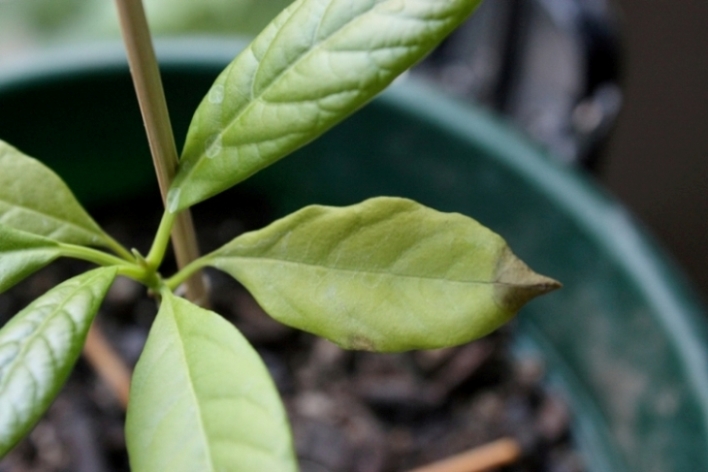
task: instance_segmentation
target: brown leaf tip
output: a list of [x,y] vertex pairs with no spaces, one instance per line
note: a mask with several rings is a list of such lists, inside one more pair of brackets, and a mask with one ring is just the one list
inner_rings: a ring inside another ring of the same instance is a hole
[[511,250],[506,247],[499,260],[495,273],[495,280],[494,296],[496,303],[501,307],[515,314],[523,305],[536,297],[548,293],[561,287],[561,283],[551,278],[539,274],[530,269],[526,264],[513,254]]

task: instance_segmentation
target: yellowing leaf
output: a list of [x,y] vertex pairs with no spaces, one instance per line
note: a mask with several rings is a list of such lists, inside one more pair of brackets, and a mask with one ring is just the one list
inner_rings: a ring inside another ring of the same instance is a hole
[[310,206],[277,221],[264,229],[242,235],[206,258],[206,263],[227,272],[244,284],[272,317],[284,323],[327,338],[346,348],[386,351],[444,347],[463,343],[487,334],[509,320],[526,301],[560,286],[557,282],[533,272],[511,252],[502,238],[468,217],[459,214],[438,212],[406,199],[381,197],[345,208]]
[[234,185],[314,139],[375,96],[397,76],[418,61],[464,20],[479,5],[479,0],[299,0],[285,10],[224,70],[198,108],[191,123],[178,172],[169,196],[169,209],[175,211],[186,208]]

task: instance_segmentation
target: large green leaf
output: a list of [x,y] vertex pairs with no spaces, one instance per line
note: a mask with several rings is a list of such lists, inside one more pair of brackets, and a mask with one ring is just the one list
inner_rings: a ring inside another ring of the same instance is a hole
[[60,254],[58,243],[52,240],[8,227],[0,224],[0,293],[1,293],[18,283],[26,277],[56,259]]
[[397,76],[423,57],[474,10],[480,0],[298,0],[286,9],[222,73],[200,105],[190,126],[179,170],[169,196],[169,210],[177,211],[207,198],[245,179],[315,138],[365,103],[384,88]]
[[46,410],[62,386],[80,353],[91,323],[102,301],[116,274],[116,268],[99,268],[68,280],[34,301],[0,329],[0,458],[27,433]]
[[287,472],[297,470],[287,418],[276,389],[261,359],[236,328],[218,315],[164,292],[160,310],[134,374],[126,423],[126,436],[132,472],[168,471],[173,472],[270,471]]
[[27,156],[5,142],[0,141],[0,224],[4,225],[59,241],[73,244],[112,247],[111,240],[84,210],[64,182],[52,171],[37,160]]
[[206,257],[206,263],[228,272],[247,287],[266,311],[281,322],[325,337],[346,348],[392,351],[455,345],[485,335],[510,319],[525,302],[536,296],[558,287],[558,283],[535,273],[513,255],[502,238],[468,217],[453,213],[441,213],[406,199],[382,197],[344,208],[310,206],[286,217],[261,230],[241,235],[227,245]]

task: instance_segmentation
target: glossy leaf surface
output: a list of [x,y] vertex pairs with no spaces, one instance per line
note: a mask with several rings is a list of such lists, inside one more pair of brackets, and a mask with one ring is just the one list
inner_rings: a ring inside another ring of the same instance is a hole
[[423,57],[474,10],[479,0],[299,0],[283,11],[219,77],[199,107],[190,126],[179,170],[169,196],[170,211],[183,209],[232,186],[312,140],[364,104],[382,90],[397,76]]
[[0,224],[55,240],[79,245],[110,246],[109,239],[105,234],[81,206],[65,183],[51,170],[37,160],[27,156],[5,142],[0,141]]
[[58,245],[55,241],[0,225],[0,293],[1,293],[18,283],[26,277],[53,261],[60,255]]
[[46,410],[64,383],[80,353],[91,323],[97,312],[102,301],[116,274],[116,268],[100,268],[70,279],[51,290],[25,308],[0,329],[0,458],[27,433]]
[[527,300],[558,287],[558,283],[535,273],[513,255],[502,238],[468,217],[459,214],[438,212],[406,199],[382,197],[344,208],[309,206],[260,230],[242,235],[207,257],[208,263],[229,273],[247,287],[266,311],[281,322],[325,337],[346,348],[387,351],[442,347],[463,343],[487,334],[509,320]]
[[126,424],[126,434],[132,472],[170,471],[175,472],[270,471],[287,472],[297,470],[286,415],[277,391],[260,357],[235,327],[218,315],[165,292],[160,310],[134,374]]

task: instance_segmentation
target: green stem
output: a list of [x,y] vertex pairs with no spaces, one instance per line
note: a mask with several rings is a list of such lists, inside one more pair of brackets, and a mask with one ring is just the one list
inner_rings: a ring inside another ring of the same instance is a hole
[[74,245],[65,243],[59,243],[60,254],[65,257],[69,257],[86,261],[102,266],[117,266],[119,274],[130,278],[149,286],[154,285],[152,280],[155,276],[145,268],[133,263],[128,263],[124,260],[113,255],[87,247]]
[[202,269],[207,265],[207,260],[203,257],[193,261],[180,270],[170,278],[164,281],[165,286],[174,291],[178,287],[186,281],[193,275]]
[[103,266],[121,266],[126,265],[126,261],[123,259],[102,251],[87,247],[64,243],[59,243],[59,246],[62,256],[76,258],[97,264]]
[[145,268],[135,265],[128,265],[124,265],[118,266],[118,274],[132,279],[150,288],[155,288],[156,284],[154,281],[156,278],[153,273],[148,272]]
[[164,258],[170,239],[171,232],[174,225],[176,215],[166,210],[163,215],[152,246],[146,258],[149,267],[156,269],[160,266]]
[[136,260],[131,253],[122,245],[114,239],[107,234],[106,233],[106,237],[109,244],[109,247],[115,254],[129,262],[133,262]]

